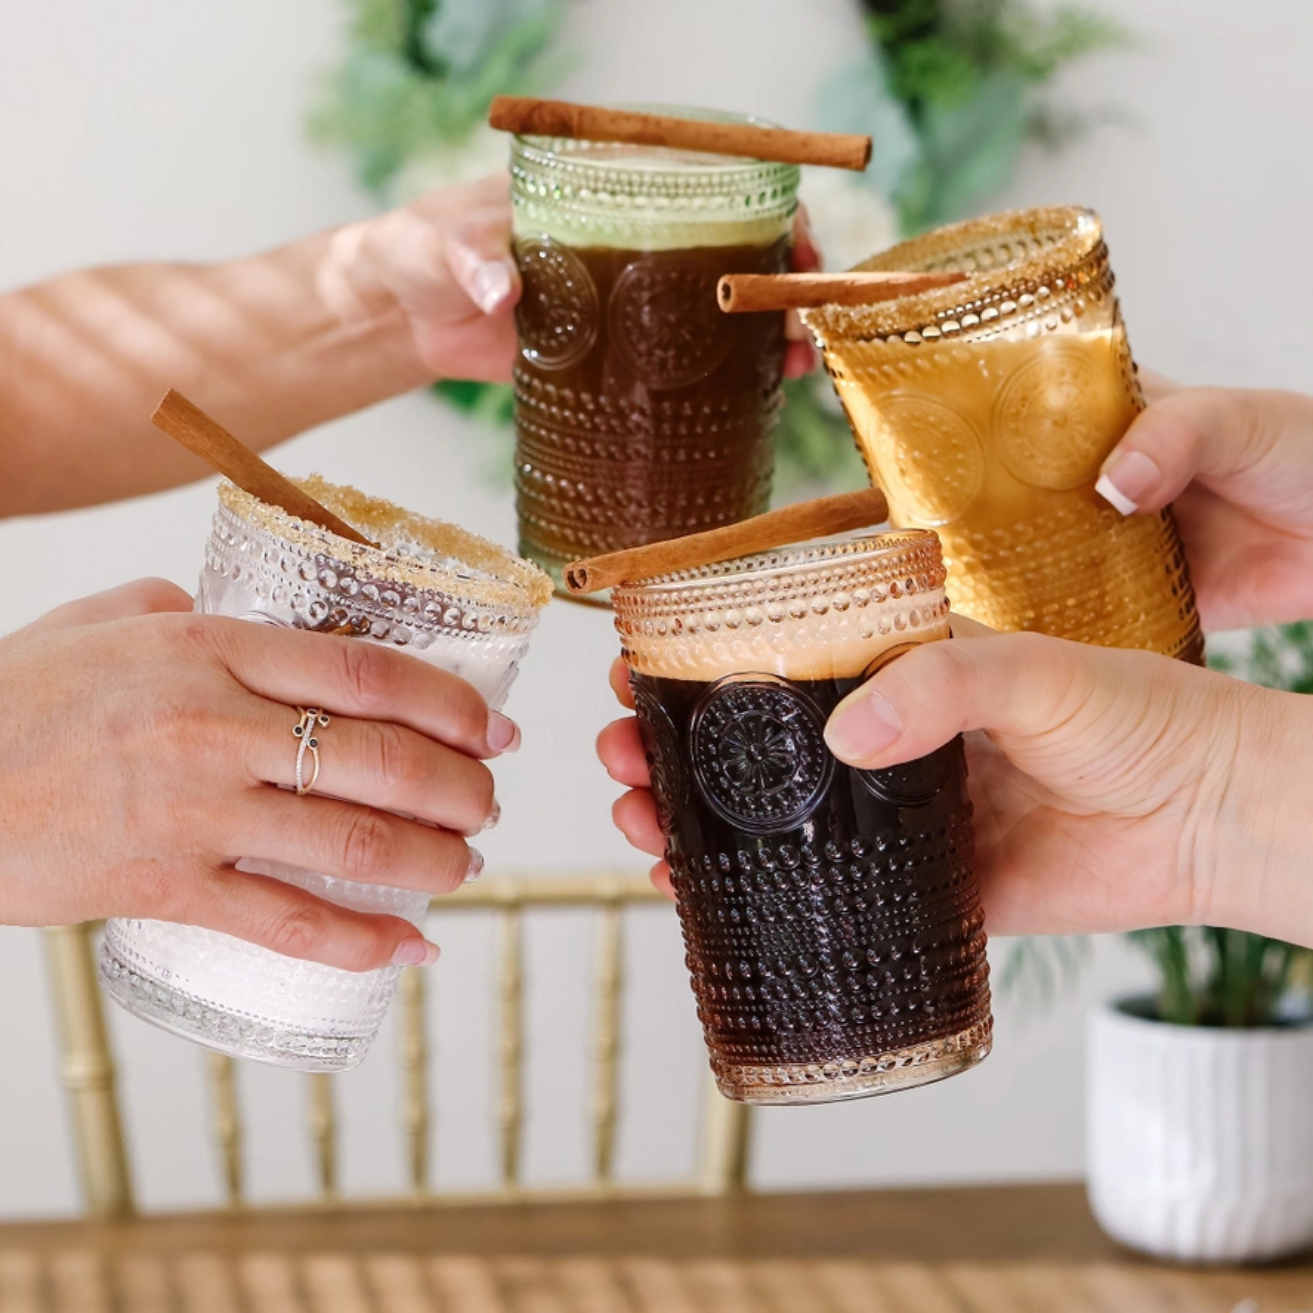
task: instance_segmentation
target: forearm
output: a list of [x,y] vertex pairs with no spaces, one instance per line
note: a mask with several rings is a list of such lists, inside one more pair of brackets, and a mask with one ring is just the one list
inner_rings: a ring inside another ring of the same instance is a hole
[[1195,868],[1204,873],[1194,919],[1209,924],[1247,930],[1313,948],[1313,876],[1310,872],[1310,783],[1313,779],[1313,697],[1236,684],[1242,704],[1234,736],[1235,746],[1224,778],[1202,795],[1204,806],[1216,815],[1216,825],[1200,831],[1214,836],[1206,852],[1196,853]]
[[404,316],[388,296],[342,298],[333,233],[311,237],[256,257],[212,265],[152,264],[107,268],[70,274],[0,298],[0,516],[50,511],[142,494],[188,481],[205,473],[204,466],[149,424],[148,416],[167,387],[177,387],[257,449],[268,446],[323,421],[428,382]]

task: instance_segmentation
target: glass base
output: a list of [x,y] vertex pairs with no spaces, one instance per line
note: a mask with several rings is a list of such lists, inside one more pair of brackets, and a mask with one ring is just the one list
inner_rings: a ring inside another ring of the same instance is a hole
[[932,1083],[965,1071],[986,1058],[992,1047],[992,1017],[951,1036],[895,1052],[825,1064],[785,1064],[758,1067],[712,1061],[712,1069],[720,1092],[729,1100],[758,1105],[803,1105],[863,1098]]
[[131,1014],[162,1029],[230,1056],[308,1072],[338,1072],[353,1068],[363,1060],[377,1034],[377,1028],[358,1035],[318,1035],[276,1027],[230,1011],[155,980],[148,979],[126,965],[103,942],[100,959],[99,979],[106,994]]

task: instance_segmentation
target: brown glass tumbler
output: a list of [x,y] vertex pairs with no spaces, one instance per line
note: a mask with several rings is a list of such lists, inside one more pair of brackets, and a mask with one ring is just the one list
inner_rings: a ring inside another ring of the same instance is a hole
[[551,574],[561,592],[562,571],[574,560],[735,523],[765,510],[769,499],[784,347],[783,314],[724,316],[715,302],[716,280],[726,272],[777,273],[788,267],[799,170],[791,165],[613,143],[516,137],[511,148],[515,251],[525,288],[516,313],[520,352],[515,369],[516,491],[521,551]]

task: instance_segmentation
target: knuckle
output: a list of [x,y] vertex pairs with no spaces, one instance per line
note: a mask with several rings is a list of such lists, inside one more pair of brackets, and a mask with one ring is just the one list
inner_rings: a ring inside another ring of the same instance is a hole
[[193,905],[198,900],[192,896],[198,892],[191,881],[181,877],[179,870],[171,864],[158,861],[146,861],[135,864],[132,879],[134,905],[128,915],[140,915],[167,922],[184,922],[192,919]]
[[370,728],[370,769],[377,784],[383,791],[390,794],[419,781],[423,772],[415,745],[411,737],[397,725],[381,721]]
[[345,826],[341,842],[341,867],[344,877],[350,879],[376,880],[385,877],[396,868],[399,856],[399,844],[395,824],[382,813],[363,809],[355,809]]
[[447,675],[444,681],[443,695],[449,732],[455,742],[482,746],[486,737],[489,713],[487,703],[474,687],[460,677]]
[[386,704],[394,686],[394,666],[386,658],[388,654],[374,646],[344,638],[337,642],[337,657],[342,686],[352,705],[363,711],[370,711]]
[[344,938],[336,957],[336,964],[347,971],[360,972],[372,970],[389,963],[397,936],[395,932],[393,918],[370,915],[356,918],[349,935]]
[[295,958],[314,957],[329,936],[332,914],[326,906],[317,902],[300,901],[280,912],[271,922],[265,936],[266,945],[278,953]]
[[190,611],[192,599],[184,590],[167,580],[160,578],[144,578],[126,585],[123,591],[123,598],[131,614],[143,615],[167,612]]
[[492,773],[481,763],[473,763],[474,768],[469,774],[466,789],[469,796],[469,806],[473,817],[480,825],[491,817],[495,799],[495,782]]

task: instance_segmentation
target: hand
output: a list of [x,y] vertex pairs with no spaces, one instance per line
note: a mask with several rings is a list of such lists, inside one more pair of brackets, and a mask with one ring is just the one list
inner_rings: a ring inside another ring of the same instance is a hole
[[[977,840],[977,862],[989,930],[996,934],[1096,932],[1165,924],[1204,923],[1248,929],[1313,945],[1313,886],[1305,879],[1298,781],[1308,774],[1309,711],[1295,695],[1275,693],[1152,654],[1090,647],[1027,633],[928,643],[893,662],[842,702],[830,719],[826,737],[836,755],[861,768],[881,768],[927,754],[966,731]],[[611,776],[632,789],[615,804],[615,822],[633,845],[650,854],[664,851],[635,720],[611,724],[599,737],[599,753]],[[612,680],[628,705],[627,674],[618,664]],[[653,869],[654,883],[669,891],[669,871],[663,862]],[[990,634],[981,627],[955,620],[955,633]]]
[[[509,382],[516,351],[516,336],[512,310],[522,294],[522,282],[511,251],[512,219],[508,176],[500,173],[474,182],[434,191],[409,206],[336,232],[321,282],[329,299],[348,320],[377,314],[381,302],[394,304],[408,323],[416,351],[431,376]],[[799,377],[814,368],[815,352],[797,313],[786,316],[785,376]],[[821,267],[805,208],[798,207],[791,261],[794,270],[807,271]]]
[[[788,379],[801,377],[814,370],[816,363],[816,351],[810,334],[803,324],[800,314],[796,311],[788,311],[785,318],[786,351],[784,361],[784,374]],[[796,214],[790,264],[793,272],[810,272],[822,268],[822,256],[815,242],[806,208],[800,203]]]
[[[640,851],[661,858],[650,870],[651,882],[668,897],[674,899],[669,864],[664,860],[665,838],[658,822],[655,803],[650,790],[650,770],[635,716],[629,716],[611,723],[600,732],[596,745],[599,758],[612,779],[628,788],[612,807],[613,821],[628,841]],[[611,667],[609,676],[612,687],[622,705],[632,711],[635,704],[630,684],[628,667],[622,658],[617,658]]]
[[[217,929],[289,955],[352,970],[435,961],[437,950],[405,919],[350,912],[276,880],[234,869],[242,856],[285,863],[354,880],[441,893],[455,889],[482,864],[465,840],[495,816],[492,774],[480,760],[515,747],[519,732],[462,680],[381,645],[191,614],[191,598],[171,584],[147,580],[71,604],[0,641],[0,923],[34,925],[68,923],[108,916],[148,917]],[[296,705],[323,707],[333,718],[323,733],[317,796],[298,797],[286,787],[294,780]]]
[[1231,629],[1306,619],[1313,615],[1313,399],[1293,393],[1202,388],[1178,389],[1164,380],[1150,379],[1145,387],[1153,402],[1135,421],[1105,463],[1098,490],[1123,512],[1154,512],[1172,503],[1186,551],[1205,630]]
[[521,278],[511,252],[511,210],[508,174],[495,174],[476,181],[433,191],[410,205],[336,231],[319,278],[324,297],[345,321],[362,323],[393,307],[406,322],[415,351],[429,376],[509,383],[516,351],[516,333],[512,311],[522,292]]

